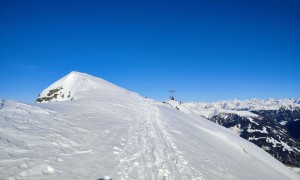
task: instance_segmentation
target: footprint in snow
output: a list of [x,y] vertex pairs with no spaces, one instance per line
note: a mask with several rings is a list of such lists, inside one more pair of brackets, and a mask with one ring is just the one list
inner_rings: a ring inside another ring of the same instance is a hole
[[121,151],[123,150],[117,147],[114,147],[115,150]]
[[19,168],[24,169],[28,168],[28,165],[26,163],[22,163],[24,164],[19,165]]
[[116,155],[118,155],[119,153],[121,152],[118,152],[123,150],[117,147],[114,147],[115,150],[117,150],[112,152]]
[[60,163],[61,162],[62,162],[64,161],[60,158],[57,158],[56,161]]
[[53,167],[49,166],[45,167],[42,171],[44,174],[49,175],[47,174],[52,174],[56,171],[55,170]]

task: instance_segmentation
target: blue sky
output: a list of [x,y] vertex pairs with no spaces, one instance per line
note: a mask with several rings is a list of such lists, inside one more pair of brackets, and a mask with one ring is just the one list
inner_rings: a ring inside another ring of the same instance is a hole
[[54,0],[32,1],[12,1],[0,0],[0,97],[25,102],[33,102],[41,91],[55,81],[74,70],[87,73],[104,79],[145,96],[160,100],[168,98],[168,89],[176,89],[175,98],[184,101],[212,101],[235,98],[241,99],[256,98],[269,98],[300,97],[300,2],[296,0],[232,0],[224,1],[220,0],[174,1],[108,1],[58,1]]

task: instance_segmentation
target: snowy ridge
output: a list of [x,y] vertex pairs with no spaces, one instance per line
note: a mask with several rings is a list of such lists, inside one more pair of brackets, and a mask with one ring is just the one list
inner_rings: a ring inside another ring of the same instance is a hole
[[[5,105],[0,111],[0,146],[2,150],[0,154],[0,179],[96,179],[107,177],[114,179],[171,179],[195,180],[224,179],[236,180],[269,179],[279,180],[284,179],[298,180],[300,176],[293,172],[267,153],[253,144],[241,138],[227,129],[203,118],[191,111],[186,113],[154,100],[144,98],[139,95],[93,77],[88,77],[88,82],[98,82],[92,86],[88,83],[78,89],[73,97],[78,100],[53,103],[24,104],[12,101],[5,101]],[[48,89],[45,92],[64,84],[58,84]]]
[[267,110],[277,110],[281,108],[292,110],[296,108],[300,108],[300,98],[295,99],[291,98],[279,99],[271,99],[273,98],[265,99],[259,99],[253,98],[255,99],[244,100],[240,100],[234,99],[230,100],[220,101],[209,103],[205,103],[201,102],[197,103],[193,102],[189,103],[185,103],[186,106],[191,107],[195,109],[222,109],[231,110],[246,111]]
[[248,111],[236,110],[227,109],[223,109],[219,107],[215,106],[208,106],[207,104],[203,103],[185,103],[181,104],[177,101],[169,100],[165,102],[173,107],[176,107],[183,111],[187,113],[191,113],[192,112],[202,116],[206,118],[210,118],[216,115],[221,114],[225,115],[228,114],[237,114],[242,117],[258,117],[258,115]]

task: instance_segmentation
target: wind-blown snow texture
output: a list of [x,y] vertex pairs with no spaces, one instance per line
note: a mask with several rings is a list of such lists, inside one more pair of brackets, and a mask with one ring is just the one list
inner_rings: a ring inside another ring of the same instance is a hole
[[55,102],[36,104],[26,104],[4,100],[3,107],[0,111],[0,149],[0,179],[96,179],[109,176],[113,179],[247,179],[296,179],[300,177],[264,151],[228,130],[193,113],[187,114],[161,103],[141,97],[137,94],[118,87],[101,79],[77,72],[72,72],[64,78],[45,90],[46,93],[53,88],[63,87],[64,93],[71,92],[72,101]]

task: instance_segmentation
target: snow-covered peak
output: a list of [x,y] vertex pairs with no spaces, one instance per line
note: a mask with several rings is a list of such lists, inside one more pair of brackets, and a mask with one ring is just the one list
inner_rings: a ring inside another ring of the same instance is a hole
[[73,71],[67,75],[57,81],[44,90],[40,94],[36,102],[43,103],[43,102],[58,101],[67,101],[77,99],[79,98],[81,93],[84,92],[97,90],[102,91],[107,91],[104,93],[108,93],[112,91],[116,91],[125,90],[115,85],[100,78],[95,77],[84,73]]

